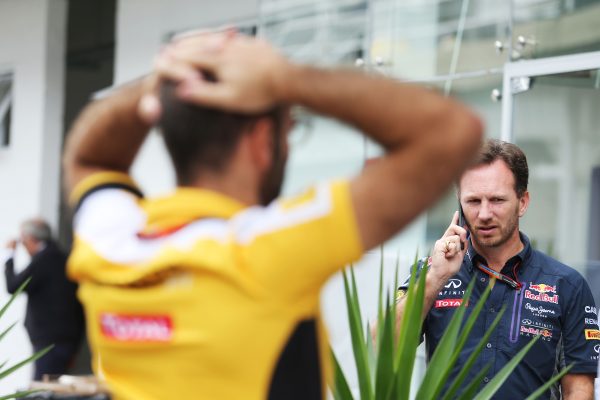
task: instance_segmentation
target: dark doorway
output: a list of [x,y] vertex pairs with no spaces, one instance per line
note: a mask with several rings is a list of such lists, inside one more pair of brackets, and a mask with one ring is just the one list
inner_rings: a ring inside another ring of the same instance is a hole
[[[112,85],[114,72],[116,12],[116,0],[69,0],[68,7],[65,70],[64,135],[68,132],[72,123],[82,109],[89,101],[94,92]],[[64,193],[61,197],[60,207],[59,238],[61,245],[66,249],[70,249],[72,239],[71,220],[71,214]],[[86,342],[71,373],[79,375],[91,373],[90,355]]]

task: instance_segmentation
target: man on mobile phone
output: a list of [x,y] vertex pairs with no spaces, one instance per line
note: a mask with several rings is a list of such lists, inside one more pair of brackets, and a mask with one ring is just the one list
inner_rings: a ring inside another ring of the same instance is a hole
[[[595,348],[600,342],[600,333],[597,322],[597,310],[588,284],[577,271],[532,248],[528,237],[519,230],[519,220],[527,210],[531,198],[527,189],[529,173],[525,154],[516,145],[496,140],[487,140],[473,165],[463,173],[457,184],[459,201],[464,213],[465,225],[459,226],[459,211],[454,214],[452,221],[444,234],[435,244],[428,266],[424,328],[428,358],[432,355],[457,307],[461,304],[466,287],[472,280],[476,281],[469,303],[474,305],[488,285],[492,284],[493,288],[448,382],[447,389],[502,308],[507,307],[498,325],[471,370],[467,383],[488,364],[492,367],[480,383],[484,385],[535,336],[542,336],[495,395],[494,399],[524,399],[566,366],[573,364],[572,368],[560,381],[562,399],[593,399],[593,384],[597,366]],[[546,392],[542,398],[559,398],[558,387]],[[399,310],[403,309],[404,299],[400,295]],[[406,284],[398,289],[402,292],[406,290]],[[473,308],[467,307],[467,316]]]

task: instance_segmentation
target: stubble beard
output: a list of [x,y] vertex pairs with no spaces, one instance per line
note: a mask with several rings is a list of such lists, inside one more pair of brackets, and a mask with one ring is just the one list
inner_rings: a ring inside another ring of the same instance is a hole
[[504,226],[500,226],[500,235],[497,237],[484,238],[480,237],[476,230],[475,231],[471,230],[471,234],[474,241],[480,248],[495,248],[500,247],[507,243],[511,239],[515,232],[518,228],[518,218],[519,220],[518,209],[511,216],[511,217]]

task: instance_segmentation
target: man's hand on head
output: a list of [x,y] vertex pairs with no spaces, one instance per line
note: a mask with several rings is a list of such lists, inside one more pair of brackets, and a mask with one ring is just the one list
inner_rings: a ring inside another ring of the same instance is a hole
[[257,113],[267,110],[283,99],[286,73],[292,65],[270,45],[262,40],[236,34],[234,30],[214,33],[202,33],[185,36],[166,46],[157,57],[154,72],[147,77],[145,94],[140,101],[139,113],[145,121],[154,122],[160,114],[160,105],[157,98],[157,86],[163,80],[169,80],[178,83],[177,93],[182,99],[193,103],[247,113]]
[[17,245],[18,241],[16,239],[12,239],[8,241],[5,246],[6,248],[14,251],[15,250],[16,250]]

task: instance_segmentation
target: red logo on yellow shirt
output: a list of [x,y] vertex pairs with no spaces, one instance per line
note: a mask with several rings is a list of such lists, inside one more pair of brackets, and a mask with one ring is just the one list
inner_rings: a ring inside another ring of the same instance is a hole
[[160,315],[121,315],[109,313],[102,313],[100,316],[100,326],[102,334],[107,338],[119,341],[136,342],[166,342],[172,340],[173,330],[173,324],[170,316]]

